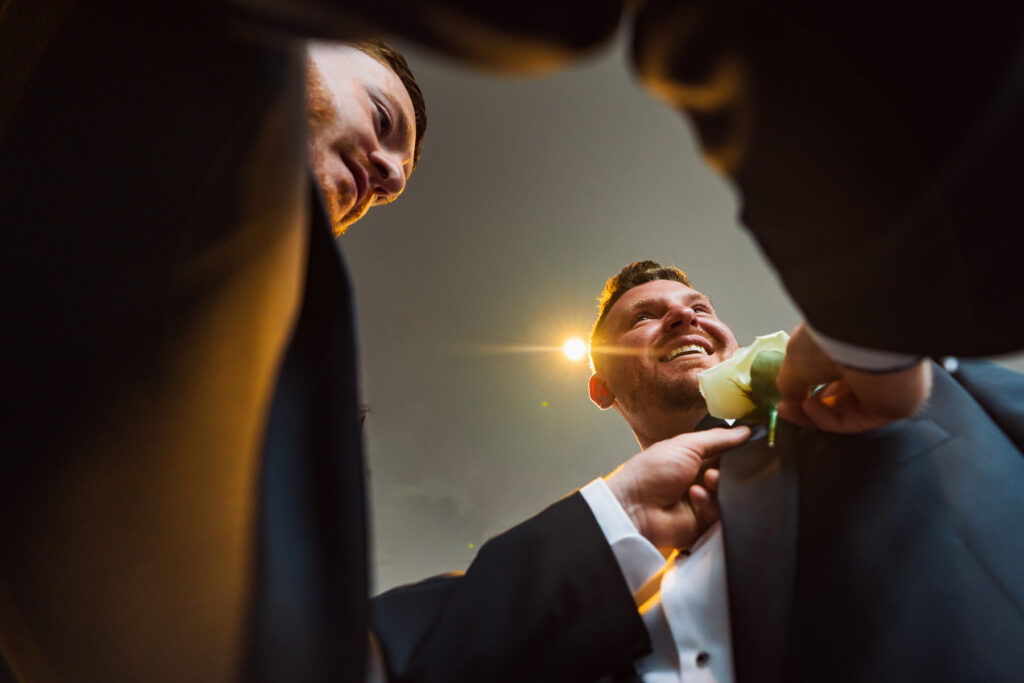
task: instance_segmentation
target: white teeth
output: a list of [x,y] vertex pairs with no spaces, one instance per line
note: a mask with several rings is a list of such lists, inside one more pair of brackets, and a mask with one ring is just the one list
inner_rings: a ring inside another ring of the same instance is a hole
[[664,361],[670,361],[682,355],[690,353],[699,353],[703,355],[708,355],[707,350],[702,346],[694,344],[689,344],[674,349],[661,359]]

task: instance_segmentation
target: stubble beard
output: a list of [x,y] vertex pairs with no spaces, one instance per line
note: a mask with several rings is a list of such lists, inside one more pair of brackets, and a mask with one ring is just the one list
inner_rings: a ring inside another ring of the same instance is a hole
[[345,233],[349,226],[357,221],[369,208],[366,202],[361,206],[352,206],[346,210],[342,208],[349,200],[340,193],[329,178],[321,177],[317,174],[317,181],[320,187],[320,191],[324,201],[335,237],[340,236]]
[[706,410],[706,402],[699,390],[698,380],[694,375],[676,379],[656,378],[643,388],[634,391],[624,398],[624,407],[632,413],[641,414],[654,407],[659,413],[690,412],[700,409]]
[[652,399],[656,401],[668,411],[689,412],[698,409],[706,409],[706,402],[699,390],[699,386],[696,377],[686,377],[686,379],[669,382],[659,382],[652,389]]
[[330,220],[335,237],[341,236],[347,229],[349,224],[346,220],[346,216],[345,212],[341,210],[339,198],[336,193],[325,194],[325,201],[328,211]]

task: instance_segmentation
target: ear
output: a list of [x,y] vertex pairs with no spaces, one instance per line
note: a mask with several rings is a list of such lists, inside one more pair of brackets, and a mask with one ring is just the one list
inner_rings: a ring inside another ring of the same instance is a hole
[[590,378],[588,387],[591,400],[602,410],[606,410],[612,407],[615,401],[615,397],[605,381],[595,373]]

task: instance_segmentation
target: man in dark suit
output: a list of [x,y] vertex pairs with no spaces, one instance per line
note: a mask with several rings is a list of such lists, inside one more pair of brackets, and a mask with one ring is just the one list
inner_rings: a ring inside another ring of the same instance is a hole
[[[683,272],[647,261],[629,266],[608,284],[592,341],[595,374],[589,386],[595,404],[620,411],[645,449],[617,471],[486,544],[465,576],[450,575],[388,592],[373,602],[373,624],[383,643],[388,670],[395,681],[657,681],[681,674],[729,681],[1014,680],[1024,662],[1017,643],[1024,634],[1024,535],[1014,532],[1024,521],[1023,376],[983,363],[962,362],[953,374],[926,361],[885,376],[844,367],[825,391],[788,409],[801,420],[849,435],[781,425],[775,448],[767,448],[762,435],[721,455],[721,475],[708,468],[704,487],[720,493],[722,525],[699,525],[703,535],[665,539],[652,530],[659,509],[627,503],[629,488],[651,491],[681,459],[663,460],[664,449],[723,423],[709,416],[697,388],[696,373],[731,355],[737,343],[706,297],[690,287]],[[563,568],[587,558],[588,580],[603,566],[609,585],[582,584],[580,591],[556,591]],[[476,608],[495,617],[481,632],[459,633],[459,621]],[[509,590],[486,592],[490,578],[530,576],[502,584]],[[573,630],[547,628],[567,616],[580,618]],[[681,501],[679,489],[660,503],[662,512]],[[675,547],[689,550],[665,566],[663,556]],[[817,348],[802,351],[819,362],[832,362]],[[617,642],[600,638],[618,620]],[[589,668],[575,665],[581,655],[590,652]],[[517,615],[507,605],[529,604]],[[631,593],[640,613],[625,600]],[[486,596],[475,605],[468,596]]]
[[[5,410],[2,489],[5,657],[23,678],[223,680],[237,670],[247,622],[278,618],[283,652],[309,631],[309,605],[289,600],[289,620],[251,599],[255,582],[300,585],[300,577],[271,575],[270,558],[255,573],[253,559],[258,541],[255,527],[261,444],[269,430],[268,462],[281,455],[307,467],[336,467],[335,501],[293,501],[292,521],[336,529],[341,555],[330,566],[346,587],[316,598],[339,612],[323,628],[348,629],[350,613],[365,650],[365,624],[358,624],[366,589],[359,433],[347,282],[330,237],[363,214],[369,205],[397,197],[418,153],[423,133],[422,99],[400,55],[377,43],[315,48],[310,146],[323,194],[338,214],[329,225],[306,174],[304,45],[281,36],[269,42],[254,31],[265,23],[215,7],[141,8],[115,2],[7,3],[2,16],[4,95],[0,150],[0,211],[4,228],[4,371],[10,406]],[[311,405],[338,405],[310,435],[290,437],[291,418],[277,414],[268,431],[266,418],[277,382],[311,422],[319,415]],[[300,538],[287,547],[291,567],[327,566]],[[289,342],[309,345],[301,367],[279,370]],[[337,394],[306,399],[318,372]],[[331,505],[350,506],[341,521],[326,520]],[[269,499],[279,494],[272,480],[262,486]],[[331,160],[315,155],[327,145],[336,150]],[[289,524],[263,511],[263,523]],[[268,558],[284,552],[261,546]]]
[[[989,365],[964,362],[953,375],[924,362],[902,372],[902,395],[890,393],[886,411],[845,435],[783,427],[773,450],[756,438],[722,455],[719,489],[722,518],[722,594],[688,601],[707,609],[700,615],[727,614],[733,671],[726,666],[714,672],[716,680],[926,680],[1014,681],[1024,661],[1018,644],[1024,633],[1024,534],[1016,533],[1024,521],[1024,457],[1021,452],[1024,377]],[[625,417],[643,446],[710,423],[694,377],[731,337],[704,297],[676,270],[645,261],[628,267],[609,283],[593,338],[595,373],[590,396],[603,408],[615,407]],[[683,643],[700,643],[697,666],[713,667],[722,648],[700,623],[672,622],[672,610],[666,605],[672,639],[652,639],[677,648],[676,666],[686,667]],[[842,418],[869,413],[878,402],[870,394],[860,406],[854,405],[862,388],[852,370],[853,383],[841,378],[825,391],[840,398],[834,409]],[[691,558],[678,563],[673,592],[684,576]],[[897,420],[899,409],[913,415]]]
[[[328,215],[306,172],[304,35],[351,39],[375,35],[390,17],[430,44],[463,33],[444,18],[477,16],[474,2],[426,17],[417,3],[200,2],[143,4],[111,0],[61,0],[45,3],[6,0],[0,9],[0,211],[4,240],[0,285],[5,305],[0,351],[6,395],[0,480],[0,637],[9,672],[23,680],[226,680],[241,671],[245,680],[360,680],[367,646],[366,531],[353,321],[348,283]],[[494,11],[518,27],[488,41],[460,45],[452,51],[490,63],[549,68],[612,35],[619,3],[580,3],[598,20],[535,24],[545,3],[526,3]],[[409,167],[411,121],[377,97],[339,123],[367,123],[373,143],[397,154],[398,162],[366,152],[365,178],[344,159],[328,173],[327,199],[348,221],[371,199],[393,196]],[[402,146],[390,148],[387,131],[403,133]]]

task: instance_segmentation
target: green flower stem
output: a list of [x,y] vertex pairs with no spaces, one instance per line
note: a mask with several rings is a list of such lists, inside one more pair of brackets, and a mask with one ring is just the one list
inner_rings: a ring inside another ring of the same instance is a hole
[[772,404],[769,411],[769,427],[768,446],[772,449],[775,445],[775,433],[777,421],[777,408],[775,404]]

